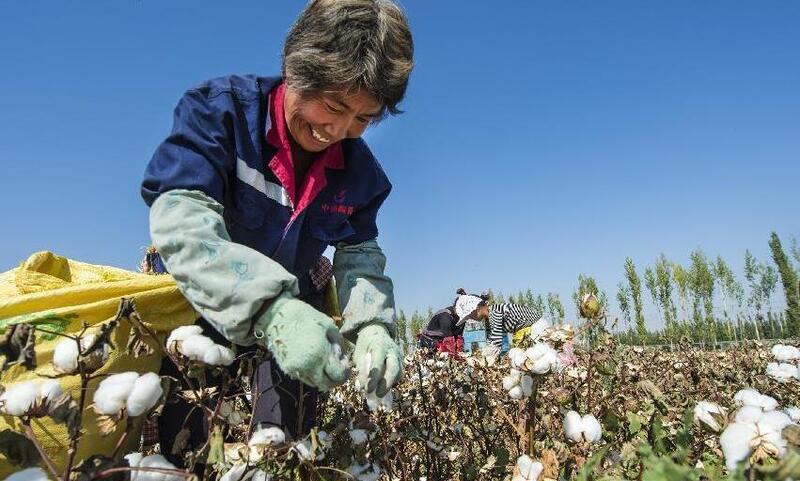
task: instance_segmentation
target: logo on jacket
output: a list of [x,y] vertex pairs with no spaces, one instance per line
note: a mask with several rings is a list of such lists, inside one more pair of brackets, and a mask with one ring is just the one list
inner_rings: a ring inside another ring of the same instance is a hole
[[342,189],[332,197],[333,203],[331,204],[323,203],[321,206],[323,212],[343,214],[349,216],[353,214],[354,210],[354,206],[346,205],[344,203],[346,199],[347,189]]

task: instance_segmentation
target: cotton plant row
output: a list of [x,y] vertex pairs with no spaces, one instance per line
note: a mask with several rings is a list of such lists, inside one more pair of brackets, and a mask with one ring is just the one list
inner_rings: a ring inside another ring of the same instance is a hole
[[[610,479],[639,479],[652,463],[671,463],[714,480],[716,465],[721,473],[748,470],[753,479],[763,479],[762,470],[788,463],[797,451],[795,429],[800,401],[796,380],[781,380],[767,374],[770,362],[797,364],[796,347],[787,344],[770,349],[754,344],[726,352],[709,352],[684,346],[679,353],[620,346],[603,329],[537,324],[521,346],[504,355],[491,348],[471,355],[425,354],[417,352],[405,358],[403,380],[384,398],[368,396],[352,381],[326,394],[317,414],[319,424],[306,436],[293,440],[276,426],[250,430],[248,375],[230,376],[225,368],[237,360],[244,366],[258,362],[210,340],[195,325],[174,330],[163,344],[151,343],[180,367],[180,378],[168,382],[154,373],[106,373],[99,369],[114,349],[107,329],[63,339],[65,346],[53,361],[54,379],[36,379],[6,386],[0,397],[0,411],[29,423],[33,417],[49,416],[74,423],[77,403],[101,415],[109,433],[129,424],[157,416],[160,404],[173,395],[193,402],[208,421],[210,441],[206,451],[183,451],[189,470],[198,462],[208,463],[207,473],[225,481],[281,479],[353,479],[361,481],[502,479],[506,481],[576,479],[586,470]],[[153,450],[115,454],[107,466],[130,470],[127,476],[138,481],[176,481],[188,475],[165,458],[176,446],[160,446]],[[62,390],[58,377],[70,372],[80,375],[92,388],[74,399]],[[30,471],[30,481],[61,478],[44,464],[41,471]],[[573,346],[576,337],[591,334],[591,348]],[[687,437],[683,421],[688,409],[691,435]],[[680,460],[670,452],[684,452]]]

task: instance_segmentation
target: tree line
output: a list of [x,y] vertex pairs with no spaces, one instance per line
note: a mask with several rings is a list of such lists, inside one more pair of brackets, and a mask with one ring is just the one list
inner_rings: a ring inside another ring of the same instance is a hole
[[[611,315],[611,301],[592,276],[578,274],[578,284],[570,298],[578,320],[577,304],[584,294],[594,292],[606,314],[609,326],[623,343],[638,344],[670,343],[685,339],[695,342],[709,342],[770,339],[800,336],[800,248],[796,238],[792,238],[787,254],[777,234],[772,231],[769,241],[771,258],[765,261],[757,260],[749,250],[744,251],[744,275],[739,277],[722,257],[711,258],[701,249],[693,250],[686,265],[671,260],[661,253],[653,264],[638,268],[629,256],[623,263],[623,280],[618,283],[615,298],[615,315]],[[493,302],[510,302],[539,309],[553,324],[565,323],[567,311],[558,293],[537,294],[527,289],[514,294],[491,293]],[[433,314],[433,309],[424,312],[414,311],[409,318],[401,309],[397,319],[401,342],[408,350]],[[659,329],[648,329],[644,311],[646,301],[655,307]],[[775,309],[780,284],[786,308]]]

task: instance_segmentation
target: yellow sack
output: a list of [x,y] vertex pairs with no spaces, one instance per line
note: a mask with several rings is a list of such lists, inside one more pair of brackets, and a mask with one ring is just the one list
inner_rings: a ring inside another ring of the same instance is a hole
[[513,346],[517,346],[523,341],[526,336],[530,335],[531,329],[530,325],[529,326],[516,331],[515,331],[512,337]]
[[[199,316],[180,293],[171,276],[141,274],[107,266],[93,265],[75,261],[45,251],[33,254],[16,269],[0,274],[0,338],[11,324],[28,323],[57,333],[78,333],[84,322],[92,327],[114,318],[122,298],[131,298],[142,321],[163,339],[175,327],[194,323]],[[129,323],[123,320],[110,337],[115,345],[106,364],[93,375],[129,371],[158,372],[161,360],[159,353],[136,358],[124,352],[131,332]],[[124,430],[124,424],[106,438],[98,434],[97,417],[90,406],[94,392],[101,379],[94,379],[89,383],[81,429],[83,433],[77,450],[76,463],[92,454],[110,454]],[[0,374],[0,385],[39,377],[36,373],[53,375],[52,357],[55,344],[64,337],[37,331],[35,348],[37,369],[30,371],[16,365]],[[32,419],[31,425],[44,448],[59,470],[63,470],[67,455],[68,437],[65,424],[56,424],[48,417]],[[77,402],[80,390],[80,376],[64,375],[57,378],[63,390],[70,393]],[[24,432],[18,418],[0,415],[0,431],[7,429]],[[0,454],[0,480],[15,471],[8,461]],[[138,447],[140,432],[131,432],[126,441],[131,441],[133,450]]]

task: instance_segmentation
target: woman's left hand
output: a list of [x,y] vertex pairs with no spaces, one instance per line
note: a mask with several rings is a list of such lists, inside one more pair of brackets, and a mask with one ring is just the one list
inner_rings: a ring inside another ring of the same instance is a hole
[[386,327],[381,324],[368,324],[359,330],[355,346],[353,357],[358,374],[357,380],[367,393],[375,392],[376,396],[381,397],[385,396],[391,388],[400,378],[402,374],[403,356],[400,348],[390,335]]

